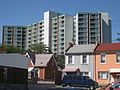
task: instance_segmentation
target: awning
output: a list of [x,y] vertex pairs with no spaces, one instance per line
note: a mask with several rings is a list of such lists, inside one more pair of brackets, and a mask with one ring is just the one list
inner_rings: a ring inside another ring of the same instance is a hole
[[110,68],[110,73],[120,73],[120,68]]
[[80,71],[78,67],[66,67],[61,71],[66,72],[75,72]]

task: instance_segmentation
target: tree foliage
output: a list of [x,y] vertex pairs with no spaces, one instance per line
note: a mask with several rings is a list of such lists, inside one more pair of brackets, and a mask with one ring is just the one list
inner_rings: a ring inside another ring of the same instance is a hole
[[55,58],[57,63],[59,67],[64,68],[65,66],[65,56],[63,55],[55,55]]
[[38,54],[46,53],[47,52],[46,45],[43,44],[43,43],[39,43],[37,44],[31,45],[30,51],[35,53]]
[[22,53],[24,51],[22,49],[15,46],[4,46],[6,45],[2,46],[2,49],[6,51],[6,53]]

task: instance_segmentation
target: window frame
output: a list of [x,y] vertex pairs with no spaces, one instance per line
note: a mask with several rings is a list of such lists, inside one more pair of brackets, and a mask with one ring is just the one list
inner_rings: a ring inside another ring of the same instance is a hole
[[[82,55],[81,56],[81,64],[86,65],[90,64],[89,63],[89,55],[85,55],[86,54]],[[85,60],[84,55],[86,57],[86,62],[84,62]]]
[[[100,56],[100,64],[106,64],[106,53],[101,53]],[[103,63],[103,56],[102,58],[103,54],[105,56],[104,59],[105,59]]]
[[[119,56],[119,58],[120,58],[120,52],[118,52],[116,53],[116,62],[117,64],[120,64],[120,59],[118,60],[118,56]],[[118,62],[119,61],[119,62]]]
[[69,55],[68,58],[68,64],[72,64],[72,60],[73,56],[71,55]]
[[[108,80],[109,77],[108,72],[109,71],[99,71],[98,74],[98,79],[104,80]],[[104,79],[103,76],[104,78],[103,74],[107,75],[106,76]]]

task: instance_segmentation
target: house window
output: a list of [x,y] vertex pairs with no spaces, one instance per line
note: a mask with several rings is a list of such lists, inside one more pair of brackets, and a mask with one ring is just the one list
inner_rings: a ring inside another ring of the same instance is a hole
[[72,56],[70,56],[72,55],[68,56],[68,64],[72,64]]
[[117,53],[116,56],[116,63],[120,63],[120,53]]
[[105,56],[105,54],[101,54],[101,58],[100,63],[103,63],[101,64],[106,63]]
[[85,55],[83,55],[83,64],[87,64],[87,56]]
[[82,60],[81,58],[82,62],[81,64],[88,64],[89,58],[89,56],[87,55],[82,55]]
[[88,76],[89,74],[89,72],[81,72],[81,75],[84,76]]
[[98,78],[101,79],[108,79],[108,72],[98,72]]

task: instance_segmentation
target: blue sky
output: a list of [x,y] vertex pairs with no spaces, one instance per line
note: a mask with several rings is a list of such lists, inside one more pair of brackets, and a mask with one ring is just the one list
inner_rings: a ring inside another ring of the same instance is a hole
[[114,42],[116,37],[118,37],[116,32],[120,32],[120,0],[0,0],[0,34],[0,43],[2,39],[2,25],[27,25],[38,21],[43,19],[43,14],[44,12],[49,10],[64,13],[70,15],[74,15],[78,12],[90,11],[99,11],[108,12],[110,17],[111,17],[112,21],[112,37]]

